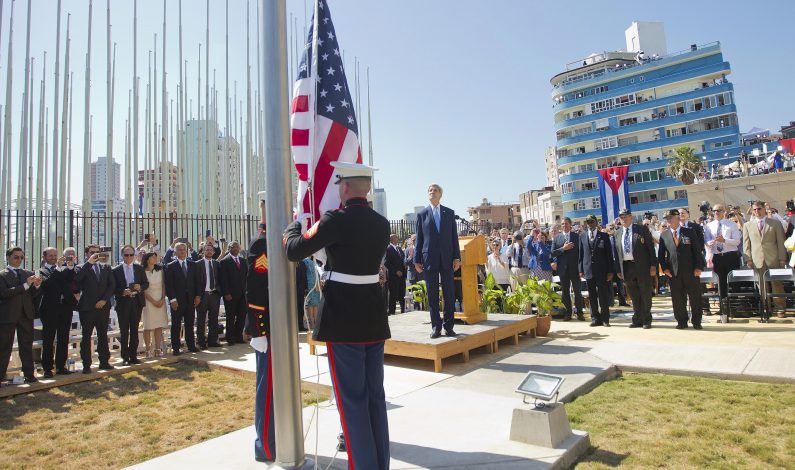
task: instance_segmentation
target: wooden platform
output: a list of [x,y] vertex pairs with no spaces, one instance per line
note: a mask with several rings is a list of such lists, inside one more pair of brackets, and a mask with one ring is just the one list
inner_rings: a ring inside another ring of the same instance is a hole
[[[483,347],[492,354],[498,350],[500,340],[511,339],[514,344],[518,344],[519,335],[525,334],[535,338],[536,324],[536,317],[505,314],[488,314],[488,320],[471,325],[456,323],[455,328],[458,337],[452,338],[443,336],[434,340],[429,337],[431,331],[429,313],[424,311],[417,311],[404,314],[397,314],[389,318],[392,338],[385,342],[385,354],[399,356],[433,360],[435,373],[442,371],[442,359],[461,354],[465,363],[469,360],[470,351]],[[316,354],[316,346],[325,346],[323,342],[314,341],[308,336],[309,354]]]

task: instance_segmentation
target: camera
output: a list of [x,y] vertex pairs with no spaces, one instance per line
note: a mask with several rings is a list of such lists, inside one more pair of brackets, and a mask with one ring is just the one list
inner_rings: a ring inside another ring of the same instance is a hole
[[644,219],[648,220],[652,220],[653,216],[654,218],[654,213],[650,211],[646,211],[644,214]]
[[711,204],[707,201],[703,201],[701,202],[700,202],[698,207],[701,212],[706,216],[709,212],[711,207]]

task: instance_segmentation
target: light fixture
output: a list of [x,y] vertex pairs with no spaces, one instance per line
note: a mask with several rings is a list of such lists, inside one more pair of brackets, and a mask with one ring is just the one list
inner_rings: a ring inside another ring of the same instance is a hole
[[545,408],[546,402],[554,398],[556,402],[559,394],[559,389],[565,379],[559,376],[532,371],[529,371],[520,383],[515,391],[523,395],[523,403],[529,403],[526,401],[528,396],[533,398],[535,408]]

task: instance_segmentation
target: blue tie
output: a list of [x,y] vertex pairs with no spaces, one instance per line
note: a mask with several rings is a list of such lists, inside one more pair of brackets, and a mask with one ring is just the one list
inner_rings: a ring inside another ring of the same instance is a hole
[[625,228],[623,239],[623,249],[624,253],[630,253],[631,249],[631,233],[627,230]]
[[[723,244],[719,242],[717,242],[716,245],[717,250],[719,253],[723,251]],[[718,221],[717,234],[717,235],[721,235],[722,228],[721,225],[721,221]]]
[[434,207],[433,212],[435,223],[438,232],[439,230],[440,232],[440,220],[439,207],[438,206]]

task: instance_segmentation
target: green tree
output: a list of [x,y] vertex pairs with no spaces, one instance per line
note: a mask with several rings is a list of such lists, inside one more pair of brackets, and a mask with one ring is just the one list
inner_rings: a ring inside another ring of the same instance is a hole
[[693,183],[698,173],[702,171],[702,163],[698,156],[694,155],[694,151],[691,147],[683,146],[675,149],[674,154],[668,158],[666,169],[667,173],[680,181],[685,185],[689,185]]

